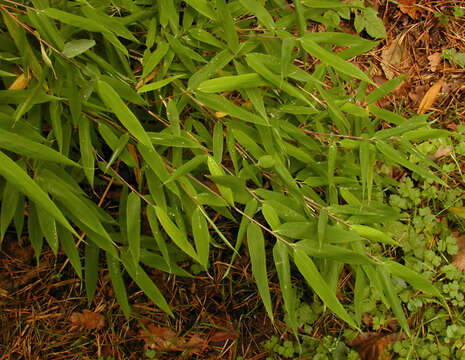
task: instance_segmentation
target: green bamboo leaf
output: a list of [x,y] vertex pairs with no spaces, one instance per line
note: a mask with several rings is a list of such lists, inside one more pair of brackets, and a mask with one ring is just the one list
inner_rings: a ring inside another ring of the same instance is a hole
[[179,12],[176,8],[173,0],[161,0],[158,2],[159,4],[160,22],[164,28],[169,23],[172,30],[175,34],[178,32],[179,20]]
[[355,274],[356,278],[355,279],[354,298],[355,316],[357,324],[361,326],[362,315],[364,311],[362,309],[364,297],[364,293],[368,285],[366,277],[363,271],[360,266],[355,266]]
[[139,43],[138,39],[126,28],[121,20],[123,19],[118,16],[110,16],[106,14],[102,11],[100,11],[95,8],[91,6],[82,6],[81,10],[86,17],[95,21],[103,25],[107,30],[112,32],[116,35],[123,38],[135,43]]
[[169,217],[167,213],[159,206],[155,206],[155,211],[158,219],[160,223],[166,232],[176,245],[184,252],[195,260],[200,263],[200,260],[192,245],[188,242],[186,234],[177,227]]
[[88,239],[86,244],[85,251],[85,264],[84,268],[85,276],[85,285],[87,298],[90,305],[94,297],[97,285],[99,264],[99,247],[92,241]]
[[[98,125],[98,130],[105,142],[111,149],[112,151],[116,151],[117,147],[119,143],[119,139],[111,129],[110,127],[102,123]],[[125,163],[131,168],[137,168],[137,165],[132,157],[127,150],[123,150],[120,156],[121,160]]]
[[395,241],[389,236],[383,232],[377,229],[368,226],[362,225],[351,225],[351,228],[361,236],[370,240],[374,241],[378,241],[386,244],[395,246],[399,246],[400,244]]
[[239,253],[241,247],[248,228],[250,222],[249,218],[253,218],[256,212],[258,207],[258,203],[255,198],[251,198],[246,204],[244,210],[244,214],[248,216],[242,216],[241,220],[237,234],[235,248],[234,246],[235,251],[233,254],[229,264],[230,265],[222,278],[225,278],[229,273],[231,266]]
[[[68,215],[72,215],[74,220],[76,217],[82,224],[99,236],[93,240],[103,249],[110,252],[115,256],[117,256],[117,254],[111,238],[103,226],[100,219],[100,215],[95,208],[98,206],[91,201],[87,202],[85,197],[81,194],[77,194],[70,189],[66,182],[61,179],[49,170],[45,170],[41,172],[41,182],[60,204],[64,209],[68,210]],[[74,235],[77,235],[75,231],[71,228]],[[40,205],[45,208],[44,205]]]
[[363,194],[367,193],[369,202],[371,199],[373,181],[374,163],[372,147],[368,141],[362,141],[359,146],[360,169],[362,182],[362,188]]
[[93,148],[91,138],[90,120],[84,116],[80,118],[79,127],[79,142],[81,154],[81,159],[84,172],[89,183],[93,189],[94,183],[94,166],[95,162]]
[[324,243],[320,248],[318,242],[314,240],[309,239],[307,240],[303,240],[296,243],[296,248],[303,250],[307,254],[312,257],[324,259],[328,259],[336,261],[342,263],[346,263],[358,265],[372,265],[376,264],[373,260],[364,253],[360,253],[352,250],[347,249],[339,245],[333,245]]
[[[37,98],[39,98],[43,92],[43,85],[44,79],[40,78],[37,84],[27,94],[26,98],[16,109],[14,116],[14,122],[15,124],[31,109],[34,104],[37,104]],[[18,90],[14,90],[13,93],[14,93]]]
[[348,8],[346,7],[353,8],[365,9],[365,7],[360,5],[356,3],[347,3],[341,2],[338,0],[303,0],[302,3],[307,6],[311,8],[327,9]]
[[72,14],[64,11],[52,8],[48,8],[40,11],[49,17],[69,25],[83,29],[92,32],[107,32],[108,30],[100,23],[91,19],[84,17]]
[[320,86],[316,85],[317,88],[321,96],[326,102],[328,106],[330,116],[333,120],[337,128],[343,133],[347,133],[350,128],[350,124],[342,112],[339,106],[337,106],[334,98]]
[[213,157],[215,161],[219,164],[222,162],[223,156],[223,148],[224,144],[223,127],[221,123],[222,122],[217,121],[214,127],[213,132]]
[[40,228],[36,206],[32,203],[30,203],[28,209],[28,220],[27,225],[28,229],[28,233],[36,258],[37,264],[39,264],[39,260],[40,256],[43,246],[43,236],[42,232]]
[[[311,234],[317,234],[317,227],[315,222],[303,221],[301,222],[287,222],[280,225],[274,230],[277,234],[288,237],[294,239],[302,239],[307,237]],[[324,234],[326,235],[326,229]]]
[[178,56],[182,56],[183,58],[187,58],[196,62],[205,63],[207,63],[207,60],[202,56],[190,48],[186,46],[185,46],[176,38],[168,34],[167,33],[167,38],[171,48]]
[[117,158],[119,157],[123,150],[125,150],[129,140],[129,134],[125,133],[123,134],[122,134],[111,157],[108,161],[105,167],[105,174]]
[[272,230],[274,230],[278,229],[280,225],[280,221],[278,215],[272,205],[265,202],[265,203],[262,204],[262,213]]
[[317,230],[318,236],[319,247],[322,248],[324,240],[326,236],[326,230],[328,222],[328,215],[327,211],[323,208],[322,208],[319,213],[318,224]]
[[147,106],[147,102],[134,90],[133,85],[119,78],[106,75],[102,75],[100,80],[103,80],[109,84],[119,94],[121,98],[129,102],[129,103],[143,106]]
[[31,179],[27,173],[11,159],[2,152],[0,152],[0,162],[3,166],[0,166],[0,174],[9,182],[15,185],[16,188],[38,204],[58,221],[75,234],[76,233],[57,206],[55,204],[35,181]]
[[252,265],[252,270],[259,293],[268,315],[272,322],[274,322],[273,312],[268,280],[266,265],[266,258],[264,238],[262,231],[259,226],[252,222],[247,226],[247,242]]
[[178,112],[176,101],[172,98],[168,103],[166,110],[167,117],[170,123],[170,129],[173,134],[180,137],[181,133],[179,115],[179,110]]
[[239,0],[242,6],[245,10],[251,12],[255,16],[256,16],[260,23],[262,23],[267,29],[271,30],[275,30],[276,27],[272,17],[267,9],[266,9],[256,0]]
[[[209,155],[207,159],[207,163],[210,173],[214,176],[220,176],[224,175],[224,171],[220,165],[210,156]],[[233,206],[234,204],[234,198],[232,190],[230,188],[219,185],[217,185],[220,192],[223,197],[229,204]]]
[[265,126],[269,126],[266,120],[261,117],[246,110],[234,104],[228,100],[219,95],[196,92],[195,95],[198,100],[204,105],[213,110],[218,112],[222,112],[239,119],[256,124]]
[[141,200],[138,194],[132,192],[128,195],[127,204],[126,217],[127,227],[127,237],[129,245],[129,251],[131,254],[135,265],[139,264],[140,254],[140,246],[141,218],[140,220],[141,212]]
[[242,89],[254,88],[262,86],[267,86],[268,84],[260,75],[253,73],[248,74],[239,75],[231,76],[225,76],[205,81],[200,84],[197,89],[200,91],[207,93],[211,93],[231,91]]
[[434,284],[429,280],[419,273],[405,266],[393,261],[385,261],[381,266],[386,269],[386,271],[392,274],[392,275],[403,279],[409,283],[415,288],[423,292],[427,295],[434,296],[442,300],[444,300],[443,296]]
[[[153,172],[159,179],[163,183],[168,182],[170,175],[165,165],[163,160],[156,150],[148,148],[141,144],[138,144],[137,147],[144,160]],[[179,190],[174,183],[173,185],[169,183],[165,185],[175,194],[179,196]]]
[[384,140],[388,139],[392,137],[400,136],[409,131],[414,130],[427,125],[426,118],[427,120],[427,115],[416,116],[411,118],[407,121],[395,127],[384,129],[378,131],[374,134],[373,138],[379,140]]
[[197,142],[193,140],[186,133],[182,131],[180,132],[180,136],[173,135],[166,131],[160,132],[147,132],[153,144],[172,147],[189,148],[201,148],[202,146]]
[[381,285],[387,301],[395,315],[400,325],[409,337],[411,336],[411,331],[404,313],[400,299],[397,294],[395,290],[391,279],[388,273],[382,268],[377,268],[376,275],[380,280]]
[[208,32],[201,28],[194,28],[189,30],[189,34],[195,39],[202,42],[213,46],[222,49],[224,49],[226,45],[220,41],[214,36],[209,32]]
[[[18,205],[18,201],[20,196],[19,192],[15,186],[11,182],[6,182],[3,191],[3,195],[1,199],[0,218],[0,246],[3,241],[6,231],[14,217]],[[24,212],[24,208],[20,210]]]
[[403,75],[398,77],[397,77],[387,81],[367,95],[365,99],[366,104],[369,105],[375,102],[385,96],[391,93],[402,83],[406,76],[407,75]]
[[37,212],[39,223],[42,233],[47,241],[55,256],[57,256],[59,244],[58,232],[55,220],[51,217],[39,206],[37,206]]
[[225,0],[216,0],[217,13],[218,19],[222,25],[223,30],[225,39],[231,51],[235,54],[239,49],[239,38],[234,24],[234,20],[227,5]]
[[451,136],[451,132],[443,129],[417,129],[415,130],[406,132],[402,135],[403,139],[407,140],[408,141],[423,141],[427,140],[434,139]]
[[262,54],[252,53],[247,55],[246,59],[247,63],[251,68],[265,79],[278,88],[282,90],[292,96],[303,101],[313,108],[314,108],[313,104],[309,100],[308,98],[303,92],[282,79],[280,75],[274,74],[265,64]]
[[369,45],[376,46],[379,42],[365,39],[357,35],[352,35],[347,33],[341,32],[316,32],[306,33],[304,36],[305,39],[311,40],[317,43],[329,44],[347,47],[348,46],[358,46]]
[[170,316],[174,317],[174,316],[168,304],[156,285],[139,265],[136,266],[133,261],[131,255],[129,251],[123,250],[121,254],[121,259],[124,266],[126,270],[131,277],[135,282],[154,303],[156,305]]
[[157,90],[160,89],[169,84],[175,80],[184,76],[183,74],[178,74],[180,75],[171,76],[167,78],[158,81],[152,82],[143,86],[138,89],[138,93],[144,93]]
[[217,21],[217,17],[215,12],[213,8],[212,8],[207,0],[185,0],[186,3],[198,12],[211,20],[216,21]]
[[193,158],[182,165],[174,171],[171,175],[171,177],[164,183],[166,184],[180,178],[181,177],[191,172],[197,168],[207,160],[207,155],[198,155]]
[[369,83],[375,85],[373,82],[364,72],[354,65],[344,60],[337,55],[325,49],[312,40],[302,39],[301,42],[304,49],[311,55],[317,58],[321,61],[326,65],[332,66],[335,70],[339,71],[344,74],[348,75]]
[[423,177],[434,181],[447,187],[448,185],[441,179],[435,175],[428,169],[421,166],[413,163],[406,159],[406,157],[385,142],[378,140],[376,143],[376,148],[389,160],[395,163],[397,163],[417,173]]
[[73,40],[69,41],[64,44],[63,54],[69,58],[72,58],[77,56],[85,52],[91,48],[96,45],[96,44],[95,40],[83,39],[76,39],[78,40]]
[[62,154],[45,145],[39,143],[17,134],[0,128],[0,148],[2,148],[31,158],[62,163],[60,164],[75,166],[79,167],[79,165]]
[[167,53],[169,49],[169,45],[165,42],[159,42],[155,51],[148,56],[146,61],[143,65],[143,69],[142,78],[144,78],[151,73],[160,62],[165,56]]
[[209,249],[210,245],[210,234],[209,234],[207,222],[200,208],[197,208],[192,215],[192,227],[194,240],[200,263],[206,270],[208,266]]
[[281,79],[283,80],[287,78],[289,67],[288,65],[291,63],[293,52],[293,50],[296,45],[296,40],[293,38],[284,38],[282,42],[281,51]]
[[368,108],[369,112],[371,113],[380,119],[399,125],[407,122],[407,119],[398,114],[395,113],[385,109],[380,108],[374,105],[369,105]]
[[[248,135],[244,132],[238,129],[234,128],[232,130],[234,137],[241,146],[256,159],[260,159],[264,156],[266,155],[266,154],[260,146]],[[262,163],[263,165],[263,160]]]
[[352,327],[357,328],[356,324],[338,300],[335,293],[331,290],[321,275],[310,257],[307,256],[304,251],[300,249],[296,249],[294,253],[294,260],[297,267],[306,280],[309,285],[322,300],[325,305],[335,313],[338,317],[346,322]]
[[17,77],[17,74],[8,72],[3,70],[0,70],[0,77]]
[[115,295],[118,302],[127,320],[128,320],[131,313],[131,308],[129,304],[126,289],[123,278],[121,272],[120,266],[120,262],[115,258],[107,252],[105,252],[106,256],[106,260],[108,265],[109,274],[112,284]]
[[60,10],[52,8],[48,8],[40,11],[52,19],[57,20],[61,22],[87,31],[94,32],[102,33],[106,40],[107,40],[119,50],[126,55],[128,54],[127,50],[116,37],[112,32],[111,32],[99,21],[73,14]]
[[58,233],[61,244],[66,255],[79,278],[82,279],[82,268],[79,251],[73,237],[73,234],[70,232],[60,224],[57,224]]
[[291,282],[291,274],[288,248],[283,242],[277,241],[273,248],[273,257],[279,280],[280,287],[284,303],[284,308],[289,318],[289,325],[293,329],[295,336],[297,333],[297,327],[296,300],[296,295]]
[[196,89],[201,83],[205,81],[211,76],[218,73],[222,69],[234,58],[234,54],[228,49],[225,49],[215,55],[206,65],[201,68],[190,77],[188,81],[188,89]]
[[140,122],[124,103],[116,91],[106,82],[99,80],[97,83],[97,90],[101,99],[105,104],[117,117],[123,125],[140,143],[149,148],[153,148],[151,141]]
[[149,221],[149,225],[156,241],[159,249],[162,255],[164,260],[168,266],[169,272],[171,272],[170,265],[171,267],[171,262],[165,238],[161,232],[159,226],[156,214],[155,207],[152,205],[148,205],[146,210],[148,221]]

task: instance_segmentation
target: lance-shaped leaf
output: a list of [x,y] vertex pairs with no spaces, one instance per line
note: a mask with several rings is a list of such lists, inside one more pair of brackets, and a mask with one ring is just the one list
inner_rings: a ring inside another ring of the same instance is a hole
[[179,248],[188,255],[198,262],[200,262],[200,260],[192,245],[188,242],[186,234],[177,227],[174,223],[169,217],[167,213],[159,206],[155,206],[155,211],[159,221],[162,226],[168,235]]
[[127,237],[129,245],[129,252],[131,253],[134,263],[134,264],[138,264],[140,256],[140,244],[141,222],[140,218],[141,214],[141,200],[138,194],[131,192],[127,199],[126,222],[127,220]]
[[128,273],[135,282],[154,303],[156,305],[170,316],[174,316],[168,304],[158,288],[155,284],[140,266],[133,263],[131,253],[130,255],[129,251],[123,250],[121,254],[121,260],[124,266]]
[[356,324],[338,300],[335,293],[328,285],[321,275],[311,258],[306,255],[304,251],[300,249],[296,249],[294,253],[294,260],[297,267],[310,286],[321,299],[326,306],[330,309],[340,318],[346,322],[352,327],[357,328]]
[[266,265],[266,258],[264,238],[262,231],[258,225],[252,222],[248,225],[247,232],[247,242],[252,265],[252,272],[254,276],[260,296],[263,302],[268,315],[273,322],[274,320],[271,298],[269,287]]
[[39,205],[59,222],[75,234],[75,232],[62,213],[56,205],[35,181],[29,177],[27,173],[11,159],[2,152],[0,152],[0,174],[8,181],[12,183],[23,193]]
[[153,146],[148,135],[140,122],[122,100],[117,92],[107,83],[101,80],[97,81],[97,89],[100,97],[105,104],[117,117],[123,125],[139,142],[149,148],[153,148]]
[[372,80],[361,70],[357,67],[349,62],[344,60],[337,55],[325,49],[312,40],[306,39],[302,39],[301,42],[304,49],[311,55],[319,59],[323,64],[331,66],[336,70],[344,74],[354,77],[372,84],[374,84]]

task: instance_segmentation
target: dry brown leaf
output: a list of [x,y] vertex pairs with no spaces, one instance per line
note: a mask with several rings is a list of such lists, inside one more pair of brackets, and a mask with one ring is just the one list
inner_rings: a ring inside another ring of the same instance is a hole
[[223,342],[227,340],[233,340],[236,338],[236,334],[235,331],[231,330],[226,331],[222,330],[221,330],[216,332],[209,338],[210,342],[217,343]]
[[144,330],[140,330],[140,334],[145,343],[147,348],[149,348],[161,351],[199,351],[206,342],[202,337],[196,334],[192,335],[188,340],[184,337],[178,337],[175,332],[168,328],[153,325],[148,323],[147,327],[148,333]]
[[437,99],[440,93],[441,88],[445,79],[442,78],[436,82],[426,93],[420,103],[417,113],[420,114],[424,114],[429,110],[430,110]]
[[395,70],[400,70],[401,66],[404,62],[405,57],[405,50],[403,44],[403,40],[405,35],[398,35],[395,39],[391,41],[390,45],[384,48],[381,55],[382,59],[381,66],[388,80],[393,79],[397,75]]
[[451,145],[445,145],[447,146],[440,145],[436,152],[433,154],[427,156],[433,161],[445,156],[449,156],[452,152],[452,150],[453,150]]
[[429,65],[430,70],[434,72],[440,68],[440,66],[442,59],[441,53],[437,52],[429,56],[428,55]]
[[29,79],[22,73],[16,78],[14,82],[10,85],[9,90],[21,90],[25,89],[25,88],[29,82]]
[[405,14],[406,14],[415,20],[418,18],[418,11],[417,13],[418,8],[416,6],[417,1],[415,0],[398,0],[399,6],[400,11]]
[[458,250],[456,255],[454,255],[453,259],[452,264],[460,270],[463,271],[465,270],[465,235],[459,236],[458,232],[453,232],[451,235],[455,237],[457,241]]
[[70,318],[70,322],[74,325],[78,326],[82,326],[90,330],[95,329],[99,330],[104,328],[106,323],[105,324],[105,319],[103,315],[97,312],[95,312],[85,309],[82,313],[74,312]]
[[366,332],[358,335],[349,345],[351,347],[355,349],[359,354],[362,360],[391,360],[391,355],[388,349],[389,345],[393,344],[399,337],[399,333],[388,334],[388,335],[376,332]]

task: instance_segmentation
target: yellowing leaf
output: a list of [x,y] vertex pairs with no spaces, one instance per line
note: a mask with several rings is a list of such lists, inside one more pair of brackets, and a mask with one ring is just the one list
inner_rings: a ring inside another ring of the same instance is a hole
[[429,110],[431,110],[433,105],[436,101],[440,93],[441,88],[445,79],[442,78],[436,82],[426,93],[420,103],[419,107],[417,111],[418,114],[424,114]]

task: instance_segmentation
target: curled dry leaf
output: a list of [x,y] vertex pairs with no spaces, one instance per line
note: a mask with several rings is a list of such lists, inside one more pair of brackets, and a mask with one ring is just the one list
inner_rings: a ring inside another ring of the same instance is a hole
[[434,72],[440,68],[440,65],[442,61],[442,58],[441,53],[437,52],[429,56],[428,55],[429,67],[432,72]]
[[441,88],[444,82],[444,78],[442,78],[436,82],[426,93],[420,103],[417,113],[420,114],[424,114],[429,110],[430,110],[440,94]]
[[24,73],[22,73],[16,78],[14,82],[10,85],[9,90],[21,90],[25,89],[25,88],[29,82],[29,78],[24,75]]
[[147,327],[148,333],[144,330],[140,330],[140,334],[145,343],[147,348],[162,351],[185,351],[187,350],[193,352],[201,350],[206,341],[199,335],[195,334],[188,338],[184,337],[178,337],[175,332],[168,328],[164,327],[156,326],[152,324],[148,324]]
[[396,71],[401,71],[404,66],[405,68],[406,50],[403,41],[406,34],[401,34],[391,41],[390,45],[384,48],[381,55],[382,59],[381,66],[385,74],[387,79],[390,80],[397,76]]
[[[456,255],[454,255],[453,259],[452,264],[460,270],[463,271],[465,270],[465,235],[459,236],[458,232],[453,232],[451,235],[455,237],[457,241],[458,250]],[[465,208],[461,207],[463,208],[449,208],[449,211],[453,212],[456,215],[460,217],[465,218]]]
[[440,145],[436,152],[434,154],[427,156],[433,161],[445,156],[449,156],[452,152],[452,150],[453,150],[451,145],[445,145],[447,146]]
[[366,332],[358,335],[349,345],[351,347],[355,349],[359,354],[362,360],[389,360],[392,358],[390,353],[389,346],[393,344],[399,337],[399,333],[385,334],[377,332]]
[[82,313],[75,312],[71,315],[70,320],[71,323],[76,326],[82,326],[89,330],[95,329],[99,330],[104,328],[106,324],[104,316],[102,314],[85,309]]
[[418,9],[416,6],[417,0],[398,0],[399,6],[400,11],[405,14],[406,14],[415,20],[418,18]]

